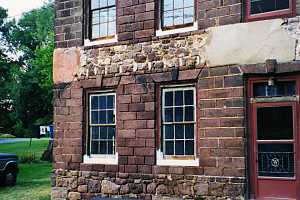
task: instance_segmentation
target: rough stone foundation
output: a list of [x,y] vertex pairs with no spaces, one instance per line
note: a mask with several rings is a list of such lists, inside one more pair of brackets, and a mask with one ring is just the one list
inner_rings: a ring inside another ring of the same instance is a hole
[[55,170],[52,182],[52,199],[55,200],[69,199],[70,200],[89,199],[96,197],[126,198],[143,199],[216,199],[243,199],[245,178],[224,177],[183,175],[175,175],[157,174],[159,175],[143,174],[115,173],[111,173],[92,171],[73,171]]

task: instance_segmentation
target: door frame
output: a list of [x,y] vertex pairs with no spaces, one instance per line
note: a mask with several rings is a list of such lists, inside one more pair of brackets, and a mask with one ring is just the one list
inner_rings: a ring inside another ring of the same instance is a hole
[[[284,81],[296,81],[296,100],[275,102],[257,102],[253,101],[254,96],[254,92],[253,87],[254,83],[265,82],[271,77],[261,77],[249,78],[247,82],[247,110],[248,114],[247,118],[248,124],[248,141],[248,162],[249,170],[248,168],[249,188],[250,198],[256,198],[258,194],[258,176],[256,172],[257,170],[256,156],[257,148],[256,135],[257,133],[255,120],[256,108],[261,107],[266,107],[283,106],[287,105],[293,107],[293,117],[295,121],[293,126],[294,132],[294,140],[295,160],[294,167],[295,174],[294,178],[275,178],[281,180],[295,180],[298,189],[300,185],[300,152],[299,154],[300,146],[299,148],[300,142],[299,143],[300,135],[300,106],[299,102],[300,86],[300,76],[277,76],[275,80]],[[300,190],[297,190],[297,197],[300,197]],[[273,179],[267,177],[265,179]]]

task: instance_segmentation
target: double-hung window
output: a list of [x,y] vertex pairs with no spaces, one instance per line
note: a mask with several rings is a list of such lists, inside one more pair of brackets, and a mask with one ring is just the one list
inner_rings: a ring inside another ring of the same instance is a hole
[[247,20],[265,19],[269,18],[282,17],[287,17],[292,15],[293,13],[293,9],[294,5],[293,4],[293,0],[247,0],[246,3],[247,3],[246,8],[247,6]]
[[112,42],[116,42],[111,40],[117,39],[116,38],[116,1],[114,0],[90,0],[89,9],[89,27],[88,29],[89,33],[89,37],[88,42],[95,41],[99,43],[104,42],[102,43],[107,43],[104,41]]
[[87,148],[86,162],[100,162],[113,164],[117,164],[116,143],[116,118],[115,120],[116,106],[115,100],[116,98],[115,93],[101,93],[97,94],[89,94],[89,118],[88,122],[89,126],[89,134]]
[[[161,115],[161,151],[158,157],[158,165],[199,165],[195,155],[196,155],[195,151],[196,147],[195,145],[196,121],[196,106],[195,87],[177,87],[175,88],[166,88],[162,89]],[[184,162],[180,161],[184,160]]]
[[195,0],[161,0],[160,5],[160,28],[157,34],[159,35],[164,33],[168,34],[177,33],[195,30],[197,29],[196,17],[195,10]]

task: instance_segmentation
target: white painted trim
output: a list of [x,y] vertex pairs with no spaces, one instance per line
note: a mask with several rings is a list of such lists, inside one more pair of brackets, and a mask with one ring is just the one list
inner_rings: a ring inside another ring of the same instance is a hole
[[162,152],[159,150],[156,152],[157,156],[157,165],[162,166],[195,166],[195,167],[199,166],[199,160],[198,158],[191,160],[177,160],[169,159],[165,159]]
[[160,29],[156,31],[156,36],[164,36],[173,34],[182,33],[194,31],[198,30],[198,23],[196,20],[193,25],[193,26],[181,28],[169,30],[164,30]]
[[88,40],[90,39],[85,39],[84,42],[84,46],[93,46],[97,45],[106,44],[114,43],[118,42],[118,38],[116,34],[114,37],[114,38],[109,39],[105,39],[93,41]]
[[114,154],[116,155],[94,155],[88,156],[90,155],[85,155],[84,154],[83,163],[88,164],[97,164],[114,165],[118,165],[118,153]]

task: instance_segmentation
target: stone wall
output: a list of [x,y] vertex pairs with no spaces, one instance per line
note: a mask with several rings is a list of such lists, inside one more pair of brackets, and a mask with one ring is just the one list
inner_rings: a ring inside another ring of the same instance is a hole
[[244,187],[245,180],[242,178],[224,178],[209,176],[194,176],[172,175],[159,174],[154,175],[119,173],[111,173],[92,171],[73,171],[55,170],[56,177],[52,182],[53,189],[52,192],[52,199],[67,199],[71,200],[88,199],[95,197],[127,198],[151,200],[151,199],[156,200],[162,199],[169,200],[178,200],[183,198],[190,199],[224,200],[229,198],[234,199],[243,199]]

